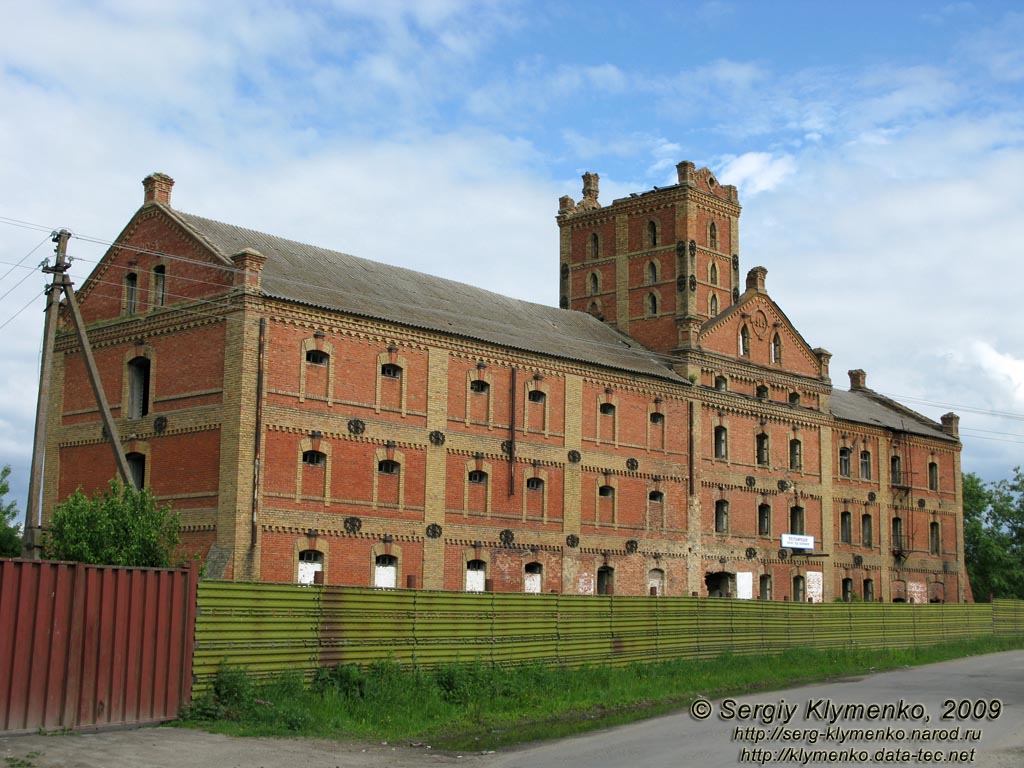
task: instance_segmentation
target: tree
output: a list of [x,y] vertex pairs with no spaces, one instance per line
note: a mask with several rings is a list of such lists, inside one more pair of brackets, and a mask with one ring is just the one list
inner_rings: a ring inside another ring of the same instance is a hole
[[963,476],[964,530],[964,547],[965,561],[975,599],[986,602],[990,595],[1001,598],[1024,598],[1024,474],[1016,467],[1013,481],[1004,480],[986,485],[976,474],[968,473]]
[[11,467],[7,465],[0,469],[0,557],[19,557],[22,553],[22,540],[19,526],[14,522],[18,516],[18,510],[15,502],[5,502],[4,498],[9,491],[9,483],[8,479],[11,472]]
[[111,481],[107,489],[98,492],[90,499],[80,489],[58,506],[51,517],[44,538],[44,555],[48,558],[88,563],[128,566],[171,567],[180,538],[180,517],[168,506],[158,507],[149,489],[138,490],[115,479]]

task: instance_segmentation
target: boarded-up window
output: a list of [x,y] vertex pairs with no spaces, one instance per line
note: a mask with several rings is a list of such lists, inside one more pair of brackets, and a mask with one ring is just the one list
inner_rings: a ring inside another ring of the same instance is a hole
[[303,550],[299,555],[297,583],[302,584],[315,584],[315,574],[323,571],[323,554],[314,550]]
[[524,582],[524,592],[531,594],[539,594],[542,590],[542,581],[543,569],[541,563],[533,562],[525,565]]
[[664,595],[665,581],[665,575],[663,569],[655,568],[648,571],[648,593],[652,595],[659,596]]
[[485,592],[486,566],[485,561],[477,560],[469,560],[466,565],[465,591],[470,592]]
[[397,585],[397,571],[398,561],[396,557],[389,555],[378,555],[375,560],[374,586],[380,588],[395,588]]

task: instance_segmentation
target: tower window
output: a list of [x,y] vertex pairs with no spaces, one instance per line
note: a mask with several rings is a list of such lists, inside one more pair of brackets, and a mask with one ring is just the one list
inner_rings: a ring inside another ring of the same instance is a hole
[[714,428],[714,458],[723,460],[728,458],[728,434],[727,429],[723,426],[719,426]]
[[799,506],[793,506],[790,511],[790,528],[789,533],[796,535],[803,535],[805,532],[805,518],[804,509]]
[[385,474],[394,475],[399,473],[400,469],[400,464],[393,460],[382,460],[378,462],[378,473]]
[[609,485],[603,485],[599,487],[598,492],[599,497],[613,498],[615,494],[615,490],[613,486]]
[[719,310],[719,307],[717,295],[716,296],[713,292],[710,297],[709,304],[709,314],[713,317],[717,315]]
[[873,544],[873,531],[872,518],[870,514],[864,514],[862,517],[862,523],[861,542],[863,547],[870,548]]
[[798,470],[802,469],[802,446],[801,441],[797,439],[790,440],[790,470]]
[[729,528],[729,503],[725,500],[717,500],[715,506],[715,533],[727,533]]
[[531,390],[528,394],[528,401],[535,403],[544,403],[546,400],[546,395],[543,391],[539,390]]
[[844,578],[842,581],[842,598],[844,602],[851,602],[853,598],[853,580],[850,578]]
[[302,456],[302,460],[304,464],[312,466],[321,466],[325,464],[326,460],[326,455],[322,452],[315,450],[308,450],[303,452]]
[[743,325],[740,331],[739,342],[739,352],[742,357],[750,357],[750,333],[747,326]]
[[402,368],[396,364],[390,363],[386,363],[381,366],[381,376],[385,378],[400,379],[402,374]]
[[615,408],[614,404],[605,402],[600,404],[599,408],[599,412],[603,415],[615,415]]
[[544,482],[542,478],[535,477],[531,477],[526,480],[526,489],[533,491],[539,491],[543,490]]
[[165,303],[166,294],[165,290],[166,268],[162,265],[157,265],[153,271],[153,305],[156,307],[162,307]]
[[590,257],[596,259],[600,257],[600,240],[599,236],[596,232],[591,234],[590,243]]
[[794,405],[801,405],[801,396],[799,392],[789,392],[788,400],[789,404]]
[[860,471],[861,479],[867,480],[871,480],[871,456],[870,452],[865,450],[860,453]]
[[137,309],[137,300],[138,278],[135,273],[127,273],[124,278],[125,292],[125,312],[130,315],[135,313]]
[[647,308],[649,316],[656,316],[658,312],[658,297],[652,293],[647,296]]
[[653,221],[649,221],[647,225],[647,244],[652,247],[657,246],[657,224]]
[[473,470],[468,473],[468,482],[474,484],[485,484],[487,481],[487,473],[481,470]]
[[717,391],[728,391],[728,382],[725,376],[720,375],[715,377],[714,385]]
[[839,449],[839,475],[843,477],[850,477],[851,473],[851,449],[844,447]]
[[133,452],[126,455],[131,481],[136,489],[140,490],[144,487],[145,481],[146,459],[144,454]]
[[892,534],[892,545],[894,549],[904,550],[904,541],[902,519],[899,517],[893,517],[891,526]]
[[782,359],[782,346],[781,337],[776,333],[773,337],[771,347],[771,362],[775,364],[781,363]]
[[664,414],[656,411],[650,413],[650,423],[657,425],[663,424],[665,420]]
[[597,272],[592,272],[589,276],[589,295],[596,295],[600,293],[600,280]]
[[654,490],[649,492],[648,499],[651,503],[662,503],[664,500],[664,494],[662,491]]
[[718,240],[716,223],[712,222],[709,227],[709,246],[714,249],[717,249],[718,245]]
[[930,553],[933,555],[939,555],[941,550],[940,529],[940,524],[937,522],[931,522],[929,531],[930,537]]
[[756,444],[756,464],[763,466],[769,466],[769,435],[761,433],[756,436],[755,442]]
[[755,392],[757,398],[763,400],[768,398],[769,392],[767,385],[757,385]]
[[650,286],[658,282],[658,278],[657,271],[657,267],[656,263],[652,261],[648,263],[647,268],[647,281]]
[[842,543],[848,544],[852,544],[852,517],[851,513],[847,511],[843,511],[841,514],[840,535],[840,539]]
[[329,365],[329,354],[320,350],[313,349],[311,350],[307,350],[305,357],[307,363],[323,366]]
[[128,363],[129,375],[129,399],[127,413],[128,418],[136,419],[144,417],[149,413],[150,399],[149,401],[151,361],[144,357],[136,357]]
[[771,536],[771,507],[767,504],[761,504],[758,508],[758,535],[763,536]]
[[482,394],[485,394],[489,392],[490,385],[486,381],[477,379],[470,382],[470,388],[471,392]]
[[709,271],[709,282],[713,285],[717,286],[719,283],[717,264],[711,263]]
[[804,602],[805,598],[805,581],[803,576],[797,575],[792,578],[792,598],[793,602]]
[[890,458],[891,478],[891,483],[894,485],[902,485],[901,456],[895,455]]
[[938,465],[936,462],[930,462],[928,465],[928,486],[930,491],[939,491]]

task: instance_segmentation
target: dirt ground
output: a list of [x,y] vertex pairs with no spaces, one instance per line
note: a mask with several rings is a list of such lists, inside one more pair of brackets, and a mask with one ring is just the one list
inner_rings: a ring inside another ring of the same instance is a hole
[[481,754],[440,753],[424,746],[378,743],[364,744],[305,739],[239,738],[180,728],[156,727],[98,733],[0,737],[0,768],[368,768],[386,765],[390,768],[417,768],[421,766],[482,765],[489,757]]

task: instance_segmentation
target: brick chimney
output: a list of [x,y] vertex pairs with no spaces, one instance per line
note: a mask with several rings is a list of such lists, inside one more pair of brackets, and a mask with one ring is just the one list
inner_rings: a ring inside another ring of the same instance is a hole
[[765,293],[765,281],[767,269],[761,266],[757,266],[749,270],[746,280],[746,290],[754,290],[759,293]]
[[695,170],[695,164],[690,161],[682,161],[676,165],[678,184],[685,184],[692,181]]
[[143,180],[144,192],[144,204],[157,203],[170,207],[171,203],[171,191],[175,181],[170,176],[158,172],[148,176]]
[[960,418],[955,412],[949,412],[940,417],[942,426],[942,431],[957,439],[959,438],[959,424]]
[[861,369],[857,369],[853,370],[849,370],[848,373],[850,380],[850,386],[851,390],[855,390],[866,389],[866,372]]

